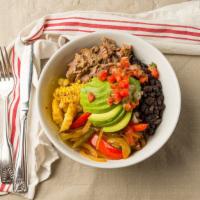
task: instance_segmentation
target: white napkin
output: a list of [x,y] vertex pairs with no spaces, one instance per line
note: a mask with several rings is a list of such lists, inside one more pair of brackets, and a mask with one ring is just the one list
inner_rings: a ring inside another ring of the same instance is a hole
[[[9,47],[11,55],[11,59],[13,67],[17,76],[17,85],[15,91],[15,96],[13,93],[10,98],[11,110],[10,114],[11,130],[11,140],[13,144],[13,150],[16,151],[17,147],[17,140],[19,132],[18,116],[17,97],[19,92],[17,88],[19,87],[19,75],[18,70],[20,66],[20,61],[24,46],[20,39],[20,37],[27,42],[34,42],[34,65],[33,82],[29,115],[27,141],[28,139],[28,164],[29,190],[25,197],[33,200],[37,184],[48,178],[51,173],[51,164],[58,159],[58,155],[56,151],[52,146],[46,137],[39,123],[36,102],[36,96],[35,94],[39,77],[43,63],[52,56],[57,49],[69,40],[94,31],[103,30],[115,30],[137,35],[143,38],[153,44],[165,53],[177,54],[200,55],[200,1],[192,1],[179,4],[170,5],[156,10],[139,14],[110,13],[93,11],[76,11],[54,14],[46,16],[34,22],[22,30],[18,37]],[[2,195],[6,192],[12,192],[12,186],[0,184],[0,191]],[[15,125],[16,125],[15,135],[14,133]],[[16,111],[16,119],[14,114]]]

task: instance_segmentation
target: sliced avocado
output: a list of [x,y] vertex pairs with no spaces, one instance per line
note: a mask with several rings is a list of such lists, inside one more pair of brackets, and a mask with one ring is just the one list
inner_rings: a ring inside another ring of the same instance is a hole
[[112,121],[105,124],[104,123],[104,127],[112,126],[113,125],[119,122],[120,120],[121,122],[121,120],[124,116],[126,113],[126,112],[123,108],[121,112],[113,121]]
[[97,127],[105,127],[113,125],[120,121],[124,116],[126,113],[126,112],[123,108],[121,112],[114,120],[113,120],[110,122],[105,123],[97,122],[93,122],[93,125]]
[[100,81],[97,77],[94,77],[91,81],[87,83],[88,86],[92,86],[97,87],[102,86],[102,83],[105,84],[107,83],[105,82]]
[[92,102],[89,102],[88,98],[88,94],[84,93],[81,93],[80,96],[80,104],[84,107],[94,107],[108,105],[107,101],[108,97],[108,95],[107,91],[105,92],[104,90],[102,93],[96,94],[94,92],[95,98],[96,99]]
[[[80,100],[82,101],[80,102],[83,107],[83,109],[85,112],[96,113],[102,113],[107,112],[111,110],[115,107],[115,105],[111,106],[107,103],[107,100],[103,99],[101,100],[99,100],[89,103],[88,100]],[[87,101],[87,103],[85,102]]]
[[103,113],[107,112],[111,110],[116,106],[114,105],[110,106],[110,105],[107,104],[107,105],[95,107],[85,107],[83,108],[84,112],[95,113],[96,114]]
[[89,107],[100,106],[107,104],[107,100],[104,98],[100,99],[99,101],[99,99],[95,101],[95,99],[93,102],[89,102],[88,99],[83,99],[81,102],[82,105],[83,103],[85,107]]
[[127,112],[123,118],[117,123],[111,126],[105,127],[103,129],[104,132],[116,132],[126,127],[130,120],[132,115],[132,112]]
[[[110,106],[107,102],[107,100],[110,95],[111,91],[110,84],[106,81],[101,81],[97,78],[93,78],[92,81],[89,82],[84,85],[81,90],[80,95],[80,103],[82,106],[84,111],[92,113],[104,113],[109,111],[115,107],[116,106]],[[92,102],[89,102],[88,99],[88,93],[91,92],[94,94],[95,98],[96,99]]]
[[91,87],[100,88],[104,86],[108,86],[108,83],[106,82],[90,82],[86,84],[88,85],[86,86]]
[[99,122],[104,123],[105,123],[113,121],[119,114],[123,108],[122,109],[122,105],[117,105],[116,107],[109,111],[105,113],[97,114],[91,114],[89,118],[89,121],[96,123],[95,122],[101,123]]
[[83,87],[81,90],[82,93],[89,93],[87,92],[99,93],[105,91],[105,89],[109,88],[106,86],[108,85],[103,85],[100,87],[88,86],[87,84],[87,87]]
[[91,92],[95,95],[95,101],[98,100],[107,99],[110,93],[111,92],[106,89],[105,89],[101,91],[93,90],[88,90],[86,93],[84,90],[84,93],[81,89],[80,97],[81,101],[84,101],[90,103],[88,100],[88,93]]
[[97,78],[93,78],[92,81],[88,82],[86,85],[86,87],[92,87],[97,88],[108,87],[109,89],[110,85],[107,81],[101,81]]

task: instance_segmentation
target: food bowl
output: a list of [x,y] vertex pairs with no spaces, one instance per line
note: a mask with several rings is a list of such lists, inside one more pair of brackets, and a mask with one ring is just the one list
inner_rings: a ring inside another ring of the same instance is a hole
[[[173,69],[162,53],[154,47],[142,39],[135,36],[123,33],[108,31],[110,32],[100,32],[92,33],[77,39],[71,41],[66,44],[53,55],[44,68],[41,74],[37,91],[37,103],[40,121],[45,133],[54,146],[65,155],[78,162],[92,167],[105,168],[118,168],[133,165],[142,161],[148,158],[159,150],[167,141],[172,134],[178,121],[181,105],[181,98],[179,85]],[[147,64],[153,62],[157,64],[160,75],[160,80],[162,84],[165,99],[164,102],[166,106],[161,123],[152,137],[148,141],[146,146],[142,149],[133,154],[128,159],[114,160],[109,160],[105,163],[101,163],[89,160],[81,155],[80,153],[69,147],[63,142],[62,142],[58,136],[58,128],[52,120],[51,111],[52,94],[57,85],[58,78],[65,76],[67,63],[69,63],[73,58],[76,52],[83,48],[91,47],[100,43],[102,37],[107,37],[116,41],[117,45],[128,44],[133,46],[136,56],[143,62]]]

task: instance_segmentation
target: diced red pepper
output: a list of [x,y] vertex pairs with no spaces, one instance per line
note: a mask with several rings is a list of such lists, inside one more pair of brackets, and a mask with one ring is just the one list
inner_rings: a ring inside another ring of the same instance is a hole
[[[116,148],[109,144],[105,139],[101,139],[98,146],[98,151],[108,158],[111,159],[122,159],[123,157],[122,150]],[[92,146],[96,148],[98,137],[98,135],[96,134],[91,138],[90,142]]]
[[125,97],[129,96],[129,90],[127,89],[124,89],[120,90],[120,95],[121,97]]
[[124,80],[119,82],[119,87],[122,88],[128,88],[129,86],[129,81],[128,80]]
[[116,79],[114,75],[112,75],[107,78],[107,79],[109,83],[113,83],[116,82]]
[[148,68],[151,73],[152,76],[157,79],[159,78],[159,73],[157,67],[158,66],[154,63],[153,63],[151,64],[150,64]]
[[84,126],[88,119],[90,115],[91,114],[87,112],[85,113],[84,113],[77,118],[72,124],[70,128],[75,129],[76,128],[80,128],[78,127]]
[[119,91],[115,91],[113,95],[114,103],[117,104],[120,102],[121,102],[122,98]]
[[108,104],[111,105],[113,104],[114,100],[112,97],[109,97],[107,101]]
[[159,77],[159,73],[157,69],[158,68],[155,68],[151,70],[151,73],[154,78],[158,79]]
[[131,106],[133,110],[134,109],[137,107],[139,103],[138,104],[139,101],[135,103],[133,102],[131,102]]
[[126,111],[128,112],[132,110],[132,108],[131,103],[125,103],[123,106]]
[[101,70],[103,71],[99,72],[98,76],[101,81],[105,81],[106,80],[108,75],[108,71],[106,70]]
[[113,89],[117,89],[118,88],[118,84],[116,83],[112,84],[111,85],[112,90]]
[[147,82],[148,82],[148,76],[146,75],[141,77],[140,76],[139,80],[141,84],[143,84]]
[[88,100],[89,102],[93,102],[95,99],[95,95],[91,92],[89,92],[88,95]]
[[135,69],[130,72],[131,76],[132,76],[136,78],[140,78],[142,74],[142,70],[140,69]]
[[115,78],[117,82],[120,82],[122,80],[122,76],[120,74],[116,74],[118,75],[115,75]]
[[121,67],[124,68],[129,68],[130,64],[129,59],[128,57],[122,57],[120,61]]

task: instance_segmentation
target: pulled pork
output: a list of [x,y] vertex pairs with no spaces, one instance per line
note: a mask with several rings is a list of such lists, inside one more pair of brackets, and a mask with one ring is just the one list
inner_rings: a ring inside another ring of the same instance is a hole
[[130,59],[134,56],[132,46],[128,45],[124,45],[120,48],[117,46],[116,42],[112,40],[107,38],[103,38],[101,44],[98,46],[94,46],[91,48],[85,48],[81,49],[79,53],[76,53],[74,59],[68,64],[68,68],[66,76],[71,82],[78,81],[76,80],[81,80],[81,82],[87,82],[88,80],[96,75],[99,69],[106,68],[112,63],[114,63],[119,62],[120,58],[125,56],[130,58],[128,59]]

